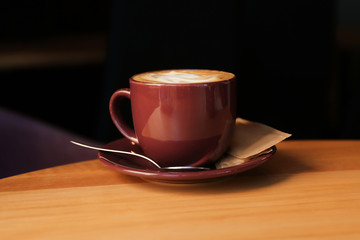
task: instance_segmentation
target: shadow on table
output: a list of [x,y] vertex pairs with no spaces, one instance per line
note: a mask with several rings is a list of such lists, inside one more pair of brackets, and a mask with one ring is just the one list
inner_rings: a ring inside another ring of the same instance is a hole
[[219,179],[216,181],[208,183],[192,184],[179,184],[181,185],[173,184],[146,184],[145,186],[153,190],[164,191],[172,191],[197,193],[201,194],[205,193],[222,193],[233,192],[250,191],[275,185],[287,180],[296,174],[303,172],[311,171],[312,167],[305,164],[297,157],[286,151],[280,151],[282,152],[277,152],[275,156],[267,162],[256,168],[227,178]]

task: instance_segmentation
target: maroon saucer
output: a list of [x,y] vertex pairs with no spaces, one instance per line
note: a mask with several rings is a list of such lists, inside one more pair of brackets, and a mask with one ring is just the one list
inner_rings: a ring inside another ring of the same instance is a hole
[[[275,154],[276,150],[274,145],[271,152],[263,155],[258,156],[244,163],[231,167],[220,169],[215,169],[215,166],[208,166],[212,169],[208,170],[185,172],[179,172],[160,169],[149,162],[138,157],[134,156],[116,155],[118,154],[103,152],[99,152],[98,155],[99,160],[104,164],[124,174],[138,177],[151,182],[184,184],[187,183],[199,183],[213,181],[242,172],[243,172],[258,166],[269,160],[271,156]],[[144,154],[140,147],[125,138],[123,138],[107,144],[103,148],[115,149],[125,151],[132,151],[144,155]]]

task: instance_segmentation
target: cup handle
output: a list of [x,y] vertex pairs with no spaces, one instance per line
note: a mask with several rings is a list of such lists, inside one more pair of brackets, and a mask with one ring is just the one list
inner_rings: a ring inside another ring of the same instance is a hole
[[120,111],[121,105],[124,99],[126,98],[130,99],[131,98],[131,94],[130,89],[125,88],[127,89],[121,89],[116,91],[112,96],[110,100],[109,107],[111,117],[113,122],[120,132],[127,138],[131,141],[137,144],[139,144],[139,142],[135,132],[124,120],[122,115]]

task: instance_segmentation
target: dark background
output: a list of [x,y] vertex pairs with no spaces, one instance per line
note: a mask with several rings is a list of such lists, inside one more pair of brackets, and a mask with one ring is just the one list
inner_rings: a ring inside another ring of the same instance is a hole
[[357,0],[295,0],[291,1],[243,0],[182,0],[151,1],[139,0],[107,1],[98,0],[54,1],[36,0],[32,1],[14,0],[3,2],[0,11],[0,107],[17,112],[98,141],[106,142],[120,137],[108,115],[108,102],[112,93],[119,88],[128,87],[128,78],[137,73],[146,71],[173,68],[203,68],[223,70],[235,73],[238,78],[238,116],[263,123],[293,134],[293,139],[334,138],[359,138],[360,102],[360,35],[359,4]]

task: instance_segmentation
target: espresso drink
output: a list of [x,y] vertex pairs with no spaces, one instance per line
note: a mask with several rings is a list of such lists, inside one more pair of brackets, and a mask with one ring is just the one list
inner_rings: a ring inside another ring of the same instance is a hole
[[132,77],[133,80],[141,82],[154,83],[182,84],[203,83],[217,82],[231,79],[235,77],[234,74],[228,72],[213,70],[188,69],[182,69],[180,70],[167,70],[148,72],[136,75]]
[[[110,113],[115,124],[122,134],[135,144],[139,145],[147,157],[151,158],[163,167],[172,166],[199,166],[211,164],[219,158],[227,149],[230,143],[235,124],[236,112],[236,79],[233,73],[213,70],[182,69],[180,70],[168,70],[148,72],[135,75],[129,81],[131,89],[121,89],[115,92],[110,101]],[[133,127],[124,122],[121,109],[126,98],[131,100]]]

